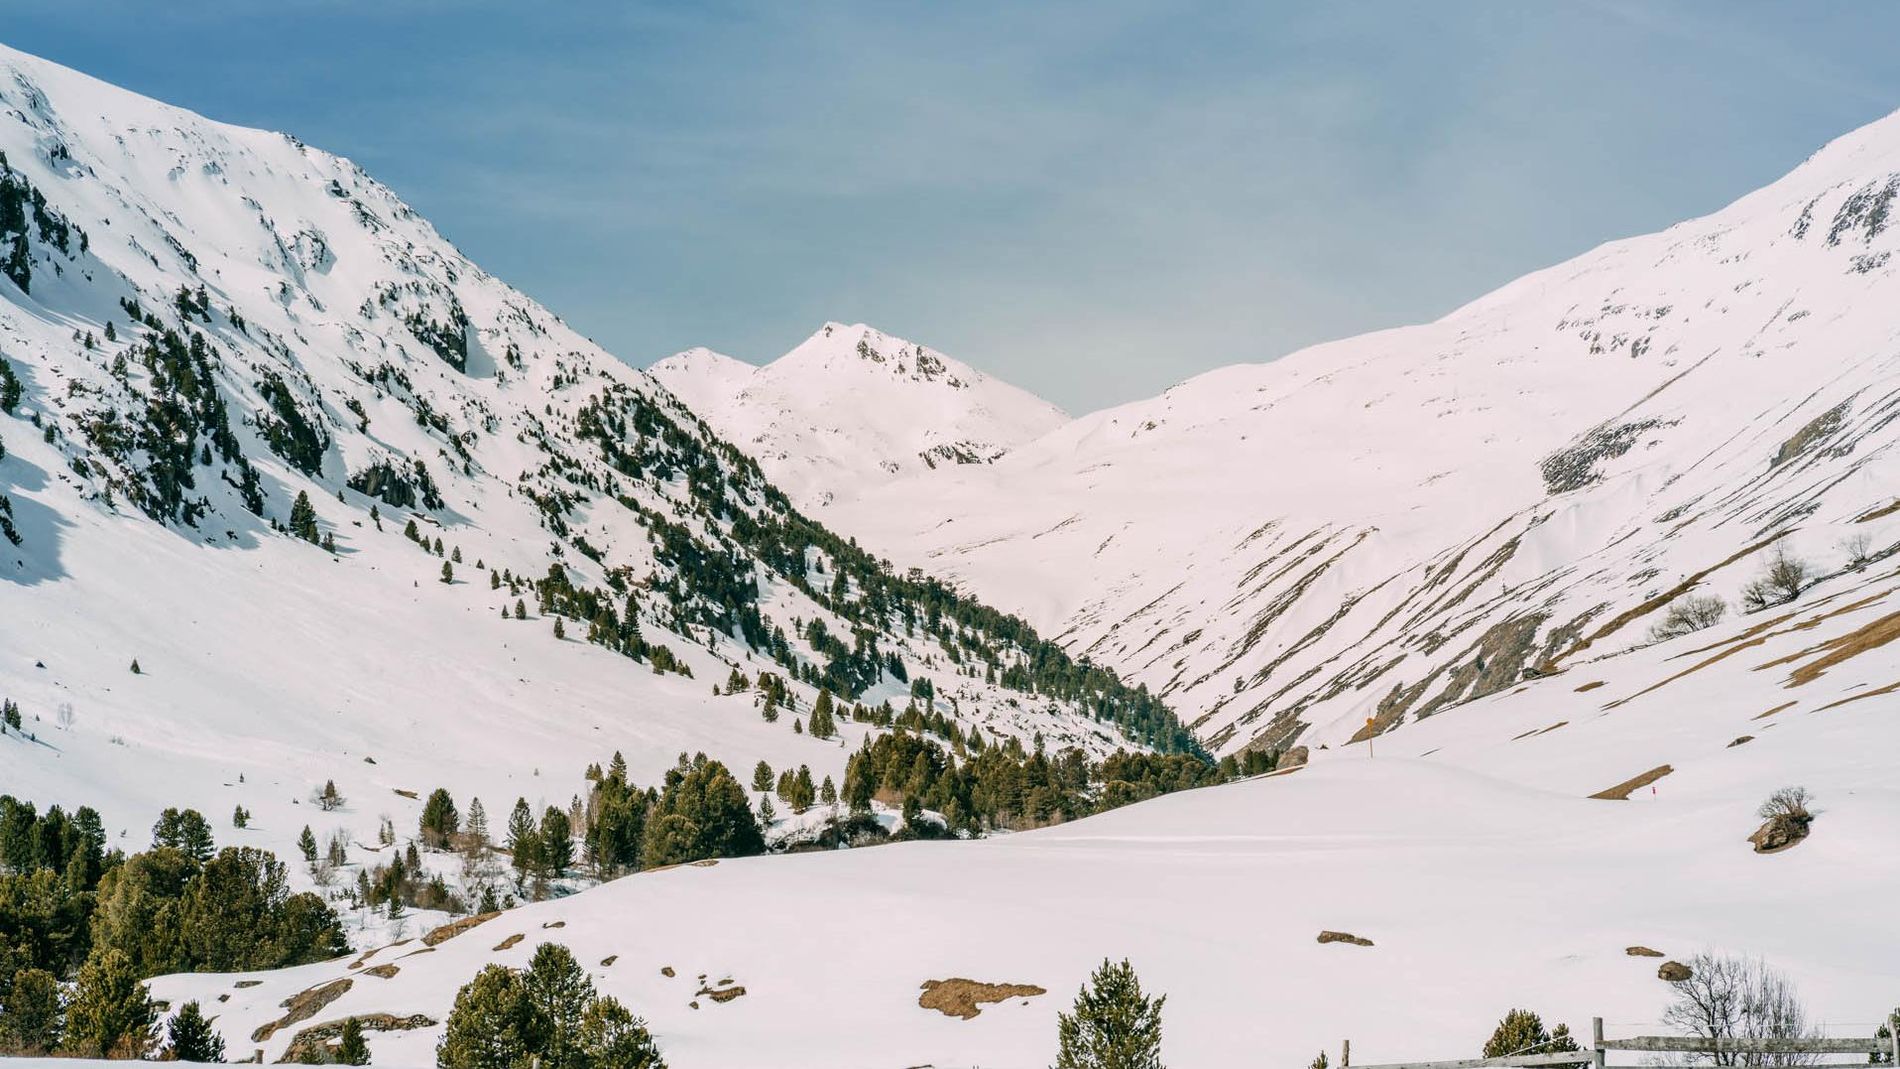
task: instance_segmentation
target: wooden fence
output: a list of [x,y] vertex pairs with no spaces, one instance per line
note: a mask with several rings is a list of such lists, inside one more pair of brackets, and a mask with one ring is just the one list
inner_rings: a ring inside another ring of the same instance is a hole
[[1703,1054],[1720,1064],[1724,1056],[1753,1055],[1861,1055],[1863,1066],[1868,1055],[1885,1055],[1894,1069],[1900,1069],[1900,1014],[1889,1021],[1888,1036],[1781,1039],[1751,1039],[1669,1036],[1641,1036],[1605,1039],[1602,1018],[1592,1019],[1592,1047],[1578,1051],[1442,1061],[1352,1065],[1350,1040],[1342,1044],[1340,1069],[1537,1069],[1562,1066],[1588,1066],[1592,1069],[1648,1069],[1635,1066],[1608,1066],[1607,1057],[1609,1051]]

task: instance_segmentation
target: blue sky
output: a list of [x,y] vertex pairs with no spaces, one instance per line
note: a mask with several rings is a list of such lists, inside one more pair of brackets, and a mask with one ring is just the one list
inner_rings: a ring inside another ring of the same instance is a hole
[[1717,207],[1787,171],[1826,140],[1900,107],[1900,5],[1721,2],[1158,4],[1113,0],[1084,3],[702,3],[271,0],[9,0],[0,40],[225,121],[283,130],[355,159],[403,195],[467,253],[636,365],[700,343],[757,362],[788,349],[825,320],[865,321],[964,358],[1079,412],[1148,395],[1211,366],[1273,358],[1311,342],[1434,317],[1526,271]]

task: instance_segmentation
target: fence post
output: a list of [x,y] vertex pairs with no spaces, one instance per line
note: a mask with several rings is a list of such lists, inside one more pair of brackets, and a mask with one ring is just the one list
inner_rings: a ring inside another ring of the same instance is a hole
[[1896,1011],[1889,1019],[1889,1037],[1892,1049],[1890,1064],[1894,1065],[1896,1069],[1900,1069],[1900,1011]]
[[1604,1041],[1604,1032],[1603,1019],[1599,1017],[1592,1017],[1592,1063],[1593,1069],[1606,1069],[1606,1051],[1603,1045]]

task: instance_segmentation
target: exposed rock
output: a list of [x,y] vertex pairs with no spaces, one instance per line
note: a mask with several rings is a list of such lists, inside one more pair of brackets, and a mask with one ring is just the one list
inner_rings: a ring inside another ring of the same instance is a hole
[[433,947],[462,933],[501,915],[498,911],[475,915],[451,922],[431,930],[422,937],[423,943],[429,947]]
[[1660,979],[1671,982],[1679,982],[1691,979],[1694,972],[1687,966],[1679,962],[1671,960],[1666,962],[1659,967],[1658,974]]
[[1645,946],[1637,945],[1626,948],[1626,954],[1630,956],[1641,957],[1664,957],[1663,953]]
[[1808,836],[1812,819],[1786,814],[1779,814],[1764,822],[1748,839],[1757,853],[1769,853],[1787,849]]
[[1349,933],[1324,929],[1317,937],[1317,941],[1322,944],[1340,942],[1360,946],[1374,946],[1372,940]]
[[967,1020],[979,1016],[981,1003],[996,1003],[1018,997],[1026,998],[1046,994],[1046,988],[1031,984],[1004,984],[986,983],[955,977],[943,980],[927,980],[922,984],[918,1004],[924,1009],[934,1009],[946,1015]]

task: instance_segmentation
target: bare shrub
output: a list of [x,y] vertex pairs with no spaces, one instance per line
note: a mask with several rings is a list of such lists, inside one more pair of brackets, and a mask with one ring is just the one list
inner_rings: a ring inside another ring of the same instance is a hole
[[1669,606],[1662,620],[1651,629],[1650,636],[1655,641],[1665,640],[1708,628],[1719,622],[1726,614],[1728,606],[1722,598],[1712,595],[1688,595],[1678,599]]
[[1812,821],[1813,815],[1809,808],[1811,797],[1806,788],[1797,785],[1776,790],[1758,809],[1758,816],[1765,820],[1785,818],[1807,823]]
[[1761,575],[1746,585],[1743,590],[1742,601],[1749,612],[1793,601],[1811,584],[1811,569],[1807,562],[1790,554],[1783,545],[1767,560]]
[[1872,537],[1870,533],[1863,531],[1854,533],[1842,539],[1840,543],[1840,548],[1850,568],[1860,569],[1873,560]]
[[[1724,1041],[1810,1038],[1818,1033],[1807,1022],[1806,1012],[1789,978],[1757,959],[1700,953],[1689,960],[1690,977],[1671,982],[1677,999],[1663,1014],[1664,1024],[1697,1037]],[[1693,1060],[1710,1059],[1717,1066],[1740,1066],[1756,1069],[1815,1064],[1816,1054],[1767,1054],[1724,1051],[1709,1055],[1693,1055]]]

